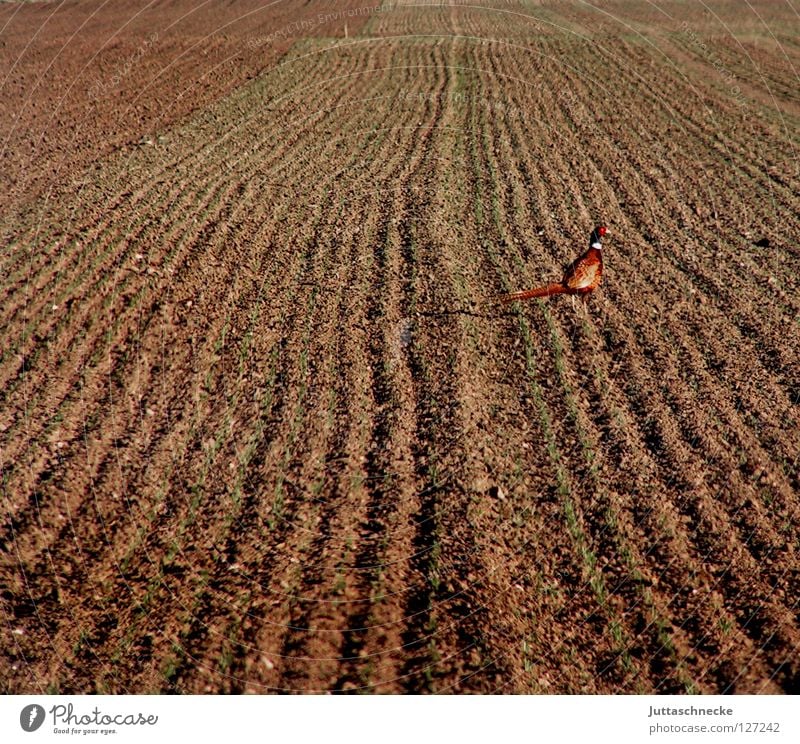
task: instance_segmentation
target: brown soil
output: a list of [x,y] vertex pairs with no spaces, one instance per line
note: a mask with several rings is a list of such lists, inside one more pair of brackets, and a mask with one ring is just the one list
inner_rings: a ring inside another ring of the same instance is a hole
[[[263,9],[255,2],[204,5],[167,2],[0,5],[0,69],[11,69],[3,89],[3,189],[0,394],[0,682],[7,693],[336,691],[577,693],[800,692],[800,320],[798,160],[797,18],[766,2],[754,3],[767,27],[719,2],[705,15],[675,4],[605,3],[603,15],[569,2],[495,8],[394,6],[364,14],[358,2]],[[600,219],[610,224],[604,282],[585,304],[563,297],[500,308],[493,296],[556,279]]]

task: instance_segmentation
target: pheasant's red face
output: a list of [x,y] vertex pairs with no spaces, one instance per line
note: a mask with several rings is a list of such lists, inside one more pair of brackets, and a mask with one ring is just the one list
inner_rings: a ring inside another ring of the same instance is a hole
[[597,228],[597,234],[601,237],[605,236],[607,232],[607,227],[605,226],[601,226]]

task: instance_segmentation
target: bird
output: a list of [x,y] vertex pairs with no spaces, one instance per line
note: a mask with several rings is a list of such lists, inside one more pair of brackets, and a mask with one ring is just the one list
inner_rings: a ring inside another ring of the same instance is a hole
[[607,226],[599,225],[590,234],[589,249],[567,267],[561,282],[548,284],[544,286],[499,296],[499,300],[505,304],[520,300],[552,296],[561,294],[578,295],[585,295],[593,291],[601,282],[603,270],[602,247],[602,239],[608,232]]

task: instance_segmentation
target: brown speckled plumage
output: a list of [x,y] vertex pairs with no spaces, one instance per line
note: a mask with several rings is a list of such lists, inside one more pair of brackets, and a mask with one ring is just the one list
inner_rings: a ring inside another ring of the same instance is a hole
[[586,252],[568,266],[561,281],[533,289],[501,296],[500,300],[505,303],[539,297],[546,297],[559,294],[582,295],[587,294],[595,289],[602,281],[603,266],[601,240],[607,231],[603,225],[594,230],[590,238],[590,247]]

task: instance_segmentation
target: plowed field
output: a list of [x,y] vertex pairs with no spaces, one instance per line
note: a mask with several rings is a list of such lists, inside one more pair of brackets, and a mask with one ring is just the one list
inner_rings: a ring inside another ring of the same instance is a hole
[[[3,215],[0,224],[0,680],[4,692],[235,692],[796,693],[800,691],[800,183],[798,179],[800,20],[787,3],[500,2],[477,4],[252,3],[208,4],[177,2],[4,4],[0,9]],[[556,280],[600,221],[609,225],[603,284],[584,302],[563,296],[500,307],[495,295]]]

